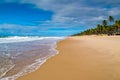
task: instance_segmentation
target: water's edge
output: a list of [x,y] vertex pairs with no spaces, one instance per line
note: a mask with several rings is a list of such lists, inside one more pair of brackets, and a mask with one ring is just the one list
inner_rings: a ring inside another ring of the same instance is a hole
[[[14,80],[20,77],[35,71],[41,67],[47,60],[60,53],[59,52],[56,48],[57,48],[57,44],[61,41],[65,39],[66,38],[62,39],[56,42],[54,42],[53,47],[50,49],[48,49],[56,52],[56,53],[48,56],[44,58],[38,59],[35,61],[36,62],[26,67],[27,68],[22,70],[22,71],[15,75],[8,77],[7,77],[0,79],[1,80]],[[1,76],[3,76],[12,69],[15,65],[13,66],[3,75]],[[29,73],[28,71],[29,69]]]

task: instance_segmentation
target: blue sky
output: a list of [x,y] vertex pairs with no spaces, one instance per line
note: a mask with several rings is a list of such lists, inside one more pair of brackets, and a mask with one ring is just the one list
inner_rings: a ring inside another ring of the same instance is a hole
[[75,0],[77,1],[73,0],[1,0],[0,3],[0,35],[23,36],[46,36],[66,36],[74,34],[82,31],[89,28],[95,27],[96,24],[101,23],[102,20],[107,19],[108,16],[110,15],[120,19],[120,0],[108,0],[110,1],[102,0]]

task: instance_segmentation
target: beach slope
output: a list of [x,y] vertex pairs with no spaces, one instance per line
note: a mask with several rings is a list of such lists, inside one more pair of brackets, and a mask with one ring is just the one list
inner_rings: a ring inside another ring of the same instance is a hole
[[37,70],[33,72],[19,78],[16,80],[120,80],[120,37],[114,36],[109,37],[107,36],[83,36],[81,37],[71,37],[64,40],[58,43],[58,45],[57,49],[59,50],[59,54],[51,58],[45,63]]

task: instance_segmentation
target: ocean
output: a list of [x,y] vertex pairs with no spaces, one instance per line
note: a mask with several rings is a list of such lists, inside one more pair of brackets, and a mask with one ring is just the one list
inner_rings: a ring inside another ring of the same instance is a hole
[[37,69],[45,62],[46,62],[47,59],[59,53],[58,52],[55,48],[56,48],[56,43],[60,41],[66,37],[36,37],[38,36],[34,37],[21,37],[15,36],[13,37],[0,38],[0,80],[14,80],[19,77],[26,74],[36,70]]

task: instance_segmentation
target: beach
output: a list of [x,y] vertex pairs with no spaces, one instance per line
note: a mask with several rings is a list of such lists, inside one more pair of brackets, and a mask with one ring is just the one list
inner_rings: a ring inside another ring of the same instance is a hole
[[77,36],[75,37],[70,37],[64,40],[60,41],[57,45],[57,49],[59,52],[60,53],[56,55],[47,60],[39,69],[35,71],[20,77],[15,80],[120,80],[120,37],[118,36]]

